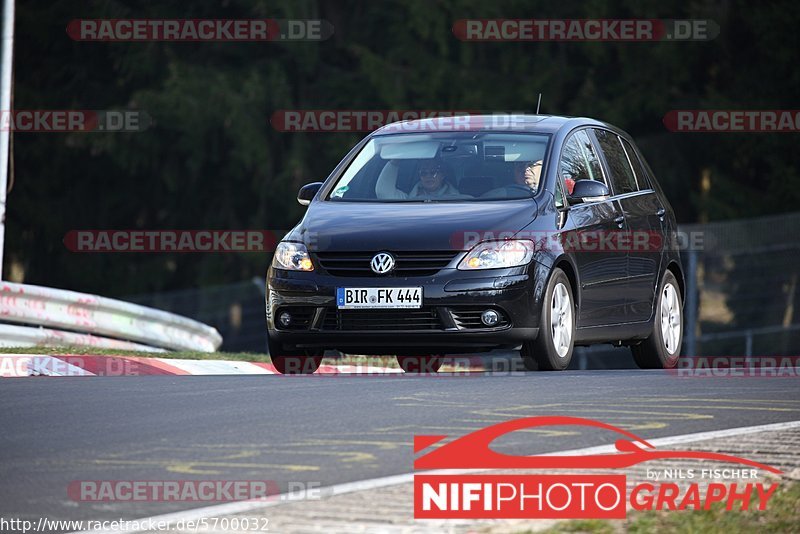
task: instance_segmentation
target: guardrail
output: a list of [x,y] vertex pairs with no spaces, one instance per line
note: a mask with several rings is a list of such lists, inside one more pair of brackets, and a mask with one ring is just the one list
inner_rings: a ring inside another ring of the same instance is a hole
[[[106,342],[123,341],[141,343],[148,346],[174,350],[187,350],[213,352],[222,344],[222,338],[216,329],[188,318],[170,313],[126,302],[88,294],[39,286],[3,282],[0,286],[0,321],[39,326],[70,331],[58,335],[79,336],[84,333],[111,338]],[[25,335],[18,331],[16,335]]]
[[137,343],[85,334],[52,329],[41,327],[22,326],[6,324],[0,324],[0,347],[48,347],[59,346],[90,347],[102,349],[110,349],[149,352],[165,352],[165,349],[157,348]]
[[792,325],[755,328],[746,329],[739,331],[732,331],[709,333],[701,335],[697,338],[700,342],[713,340],[743,338],[745,346],[744,355],[748,357],[753,356],[753,337],[759,335],[768,335],[781,334],[787,332],[794,332],[800,330],[800,325],[794,324]]

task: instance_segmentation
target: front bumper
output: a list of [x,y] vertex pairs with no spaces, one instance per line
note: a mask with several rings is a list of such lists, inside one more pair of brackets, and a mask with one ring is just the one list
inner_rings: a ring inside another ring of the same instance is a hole
[[[267,323],[270,341],[285,350],[308,349],[330,349],[363,354],[446,354],[518,347],[523,341],[535,339],[538,334],[540,304],[536,302],[535,279],[526,267],[468,272],[446,267],[433,276],[415,277],[384,277],[380,276],[348,277],[332,276],[323,271],[296,272],[270,268],[267,283]],[[423,287],[423,307],[417,310],[337,310],[335,296],[337,287],[407,287],[418,286]],[[500,313],[501,319],[497,326],[487,327],[480,322],[480,312],[490,308]],[[287,311],[293,319],[288,327],[278,324],[277,317]]]

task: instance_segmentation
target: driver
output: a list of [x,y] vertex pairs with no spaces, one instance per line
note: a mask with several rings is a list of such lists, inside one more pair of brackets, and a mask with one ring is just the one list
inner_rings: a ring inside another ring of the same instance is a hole
[[533,191],[537,190],[539,186],[542,166],[542,160],[537,161],[519,162],[515,162],[513,170],[514,180],[515,184],[528,186]]

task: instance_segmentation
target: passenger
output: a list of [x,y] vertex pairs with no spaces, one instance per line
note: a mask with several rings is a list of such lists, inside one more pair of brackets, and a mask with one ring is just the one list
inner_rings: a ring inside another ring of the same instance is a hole
[[433,159],[422,163],[418,170],[418,181],[408,194],[396,187],[397,176],[399,167],[395,161],[390,161],[381,172],[375,187],[377,199],[396,199],[435,198],[447,196],[460,196],[459,191],[446,181],[446,172],[443,166]]

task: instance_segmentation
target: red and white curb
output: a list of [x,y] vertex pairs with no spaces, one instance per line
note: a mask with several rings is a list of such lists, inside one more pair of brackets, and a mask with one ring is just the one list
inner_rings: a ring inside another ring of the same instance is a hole
[[[202,360],[136,357],[132,356],[8,354],[0,356],[0,377],[59,376],[135,376],[158,375],[251,375],[278,374],[271,363],[217,360]],[[391,374],[402,373],[402,369],[361,365],[322,365],[316,373],[325,375],[353,373],[370,374]]]

